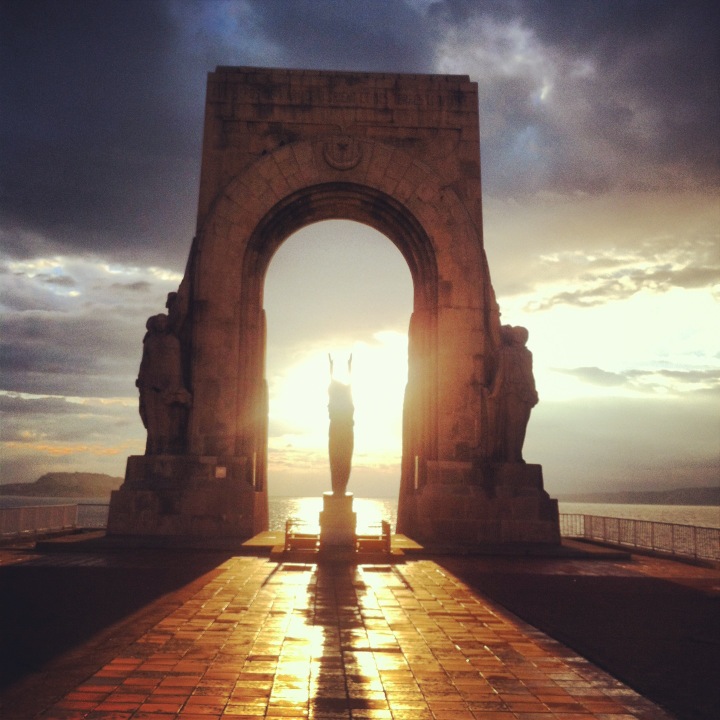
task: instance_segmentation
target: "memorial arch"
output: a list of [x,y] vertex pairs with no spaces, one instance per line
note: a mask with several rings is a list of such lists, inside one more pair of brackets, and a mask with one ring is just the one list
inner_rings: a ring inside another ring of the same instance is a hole
[[183,387],[192,401],[176,407],[175,440],[162,441],[143,456],[129,457],[125,483],[112,499],[110,533],[247,537],[267,528],[266,462],[268,405],[265,360],[264,280],[272,256],[286,238],[306,225],[327,219],[346,219],[368,224],[389,238],[404,256],[413,279],[414,299],[409,331],[408,380],[405,396],[398,530],[424,542],[460,545],[520,541],[557,542],[557,506],[543,490],[541,468],[504,455],[498,440],[498,386],[505,345],[483,246],[479,161],[477,86],[466,77],[317,72],[221,67],[209,75],[197,230],[182,283],[168,301],[168,331],[178,342]]

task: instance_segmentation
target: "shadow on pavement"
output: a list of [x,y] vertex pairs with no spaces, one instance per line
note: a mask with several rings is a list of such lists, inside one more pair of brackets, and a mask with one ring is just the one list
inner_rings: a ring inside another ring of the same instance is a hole
[[715,719],[720,705],[720,688],[716,673],[720,665],[720,597],[711,591],[714,580],[695,580],[693,586],[628,572],[619,574],[594,574],[552,573],[540,567],[534,573],[531,562],[523,562],[514,572],[512,562],[494,568],[489,561],[443,558],[436,561],[474,589],[497,602],[528,623],[571,648],[635,690],[684,720]]
[[168,553],[166,558],[123,557],[119,555],[109,559],[90,558],[68,562],[66,556],[51,564],[27,563],[0,567],[0,688],[6,687],[27,675],[39,671],[45,664],[65,652],[87,641],[93,636],[141,610],[168,593],[183,587],[214,569],[227,558],[216,554],[198,554],[190,556]]

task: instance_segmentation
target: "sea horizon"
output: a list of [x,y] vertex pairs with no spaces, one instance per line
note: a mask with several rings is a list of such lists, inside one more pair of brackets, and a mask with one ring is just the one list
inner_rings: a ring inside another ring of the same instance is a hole
[[[650,504],[571,502],[558,501],[560,514],[573,514],[623,518],[704,527],[720,528],[720,506],[696,505],[660,505]],[[322,496],[294,496],[270,495],[269,500],[269,530],[283,530],[287,519],[304,524],[310,529],[318,524],[319,512],[322,508]],[[358,516],[358,531],[368,529],[384,520],[389,521],[394,531],[396,526],[398,497],[362,497],[355,495],[354,508]],[[85,506],[108,506],[109,498],[28,496],[16,495],[0,495],[0,509],[35,505],[74,504]]]

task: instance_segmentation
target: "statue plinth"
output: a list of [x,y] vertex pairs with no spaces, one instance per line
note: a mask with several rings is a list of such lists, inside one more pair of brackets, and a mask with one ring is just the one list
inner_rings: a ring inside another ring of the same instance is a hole
[[356,514],[352,509],[353,493],[336,494],[327,491],[323,495],[323,510],[319,513],[320,523],[320,547],[341,547],[354,548],[356,536]]
[[461,548],[510,544],[531,544],[558,545],[560,541],[558,506],[557,500],[551,499],[543,487],[542,467],[536,464],[459,461],[418,461],[418,489],[414,494],[412,537],[427,547],[434,546]]
[[254,458],[241,456],[145,455],[128,457],[124,484],[112,493],[107,530],[107,535],[154,536],[181,536],[247,539],[268,526],[267,503],[267,492],[255,485]]

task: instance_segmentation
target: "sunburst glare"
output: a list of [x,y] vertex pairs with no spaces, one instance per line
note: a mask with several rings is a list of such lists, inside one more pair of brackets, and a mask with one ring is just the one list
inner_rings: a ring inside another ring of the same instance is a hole
[[[282,507],[277,509],[282,520],[276,524],[277,529],[283,529],[285,520],[302,525],[305,532],[319,532],[319,515],[323,507],[323,500],[321,496],[309,497],[284,498],[282,502]],[[386,520],[394,527],[396,520],[396,506],[393,501],[355,497],[353,501],[353,510],[356,514],[357,520],[356,530],[360,534],[367,534],[377,532],[381,521]]]
[[[414,299],[412,281],[407,263],[390,240],[372,228],[350,221],[325,221],[305,227],[286,240],[273,259],[267,274],[264,299],[268,326],[267,372],[270,404],[269,455],[270,486],[279,494],[295,494],[295,487],[307,491],[314,482],[318,487],[328,473],[328,388],[330,380],[329,354],[333,359],[333,379],[351,385],[355,411],[353,477],[372,471],[376,478],[394,476],[399,481],[403,397],[407,378],[407,329]],[[348,374],[348,360],[352,355],[352,372]],[[287,304],[288,293],[295,299]]]
[[[407,377],[407,335],[393,331],[376,332],[372,343],[358,342],[351,345],[311,350],[272,382],[270,388],[270,410],[275,426],[285,429],[270,438],[270,447],[277,449],[288,448],[323,451],[327,445],[329,364],[328,353],[334,358],[334,377],[341,382],[351,382],[355,412],[355,460],[367,464],[399,460],[400,452],[403,396]],[[352,374],[347,378],[346,363],[352,354]]]

